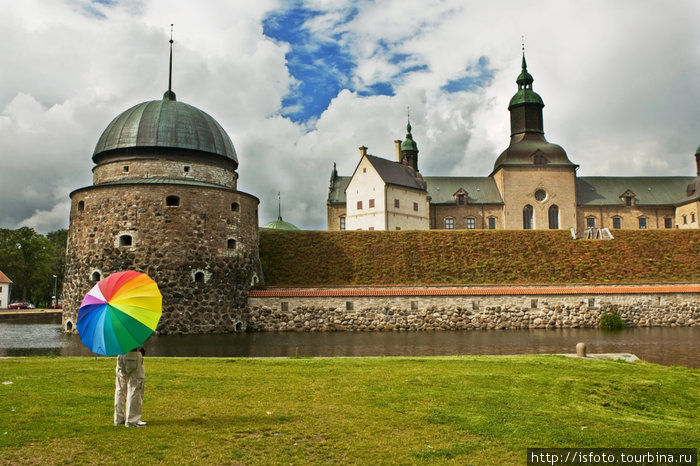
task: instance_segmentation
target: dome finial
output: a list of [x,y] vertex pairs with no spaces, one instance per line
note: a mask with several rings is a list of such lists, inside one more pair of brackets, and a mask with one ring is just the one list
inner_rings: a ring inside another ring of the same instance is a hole
[[176,100],[176,96],[172,89],[172,63],[173,51],[172,53],[173,47],[173,25],[171,22],[170,41],[169,39],[170,47],[169,73],[169,78],[168,89],[164,95],[162,100],[169,100],[174,101]]
[[278,192],[278,221],[282,221],[281,212],[281,192]]

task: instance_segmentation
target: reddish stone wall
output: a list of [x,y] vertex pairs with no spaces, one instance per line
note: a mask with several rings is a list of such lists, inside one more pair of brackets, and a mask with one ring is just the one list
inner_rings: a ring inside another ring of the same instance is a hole
[[[163,295],[163,315],[156,331],[162,333],[223,333],[244,330],[246,324],[245,313],[247,292],[253,282],[262,279],[258,250],[258,198],[227,188],[212,188],[179,184],[135,184],[130,186],[95,186],[73,191],[68,238],[64,292],[63,329],[74,332],[79,307],[83,296],[96,284],[92,277],[96,271],[103,278],[114,272],[130,269],[146,273],[157,282]],[[167,196],[178,196],[179,206],[166,206]],[[131,246],[120,246],[121,235],[131,235]]]

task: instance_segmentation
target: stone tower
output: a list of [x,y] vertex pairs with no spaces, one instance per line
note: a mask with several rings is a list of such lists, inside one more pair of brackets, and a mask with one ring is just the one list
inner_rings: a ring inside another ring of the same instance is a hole
[[93,154],[93,185],[72,191],[64,290],[63,330],[75,333],[77,311],[84,295],[99,280],[115,272],[129,269],[146,273],[157,282],[163,295],[163,315],[156,331],[162,333],[224,333],[244,330],[247,292],[262,276],[258,250],[258,198],[237,190],[237,154],[228,135],[214,118],[193,106],[178,101],[170,86],[163,99],[140,103],[118,115],[106,128],[99,139]]
[[544,104],[540,96],[532,89],[533,77],[527,70],[527,65],[523,52],[521,72],[516,81],[519,89],[509,102],[511,129],[510,144],[496,160],[492,175],[502,196],[504,205],[504,229],[568,229],[576,226],[576,170],[578,166],[571,162],[562,147],[548,142],[544,136],[542,111]]

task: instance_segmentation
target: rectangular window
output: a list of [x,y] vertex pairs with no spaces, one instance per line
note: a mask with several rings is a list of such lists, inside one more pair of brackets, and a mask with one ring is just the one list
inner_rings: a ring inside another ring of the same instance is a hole
[[640,217],[639,220],[639,229],[646,229],[647,227],[647,219],[643,217]]
[[457,197],[457,204],[460,205],[464,205],[465,203],[465,198],[464,194],[458,194]]
[[620,229],[621,227],[621,217],[613,217],[612,221],[613,227],[613,229]]
[[357,201],[357,210],[362,210],[363,206],[362,205],[362,201]]
[[668,217],[664,218],[664,225],[666,229],[670,229],[673,228],[673,219]]
[[288,312],[289,308],[289,304],[290,303],[282,301],[284,302],[281,302],[281,311],[284,312]]
[[374,199],[370,199],[369,202],[369,208],[374,208],[375,206],[375,201]]
[[683,215],[683,224],[687,224],[688,223],[687,220],[687,216],[685,215]]
[[415,202],[413,204],[413,209],[414,211],[418,211],[418,204],[419,203]]
[[340,223],[339,228],[341,231],[345,231],[346,229],[346,217],[342,216],[344,217],[340,217]]
[[368,230],[374,230],[374,227],[369,227]]
[[354,303],[351,301],[347,301],[346,304],[346,311],[353,311],[354,309]]
[[475,229],[475,218],[467,218],[466,221],[466,228],[469,229]]
[[445,228],[448,229],[454,229],[454,219],[452,218],[445,218]]
[[586,220],[586,224],[587,228],[595,228],[595,223],[596,225],[595,218],[596,217],[587,217]]
[[695,213],[691,213],[691,223],[695,223],[696,222],[696,218]]
[[394,206],[395,208],[399,208],[400,207],[400,203],[399,199],[395,199],[394,202]]
[[395,230],[401,230],[401,229],[398,225],[397,227],[396,225]]
[[632,199],[634,199],[630,196],[626,196],[625,199],[625,205],[628,206],[632,206]]
[[496,229],[496,218],[494,217],[489,217],[488,220],[488,228],[491,229]]

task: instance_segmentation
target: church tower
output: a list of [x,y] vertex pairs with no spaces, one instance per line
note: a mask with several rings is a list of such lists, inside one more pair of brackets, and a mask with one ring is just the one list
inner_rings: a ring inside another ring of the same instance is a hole
[[516,81],[518,89],[509,104],[511,128],[510,143],[497,159],[491,174],[496,183],[504,202],[504,229],[568,229],[576,226],[576,170],[578,166],[571,162],[561,146],[549,143],[544,136],[542,109],[544,104],[541,98],[532,88],[533,76],[528,72],[524,52],[523,52],[521,72]]

